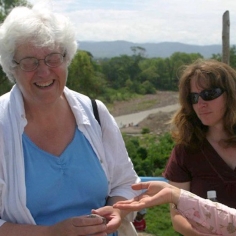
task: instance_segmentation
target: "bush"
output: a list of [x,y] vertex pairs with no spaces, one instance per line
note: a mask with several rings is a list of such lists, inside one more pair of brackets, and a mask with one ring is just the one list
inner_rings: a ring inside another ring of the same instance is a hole
[[142,129],[141,133],[144,134],[150,133],[150,129],[145,127],[145,128]]
[[146,133],[139,137],[135,136],[136,137],[125,135],[123,136],[128,153],[133,162],[135,170],[139,176],[160,176],[164,169],[166,164],[174,145],[174,143],[169,133],[167,133],[159,137],[156,136],[156,135],[143,132]]
[[[130,136],[123,134],[124,139],[128,153],[132,160],[134,165],[134,168],[139,176],[161,176],[174,145],[174,143],[169,133],[167,133],[159,137],[155,135],[144,132],[143,136]],[[146,232],[158,236],[175,236],[180,235],[173,230],[172,224],[169,211],[169,206],[167,203],[166,205],[158,206],[148,209],[145,217],[147,226]]]

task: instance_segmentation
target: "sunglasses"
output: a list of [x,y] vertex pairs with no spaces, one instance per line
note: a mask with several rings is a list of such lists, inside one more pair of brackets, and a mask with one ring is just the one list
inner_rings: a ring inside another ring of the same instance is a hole
[[190,93],[190,100],[192,104],[197,104],[198,102],[199,96],[205,101],[210,101],[215,99],[222,95],[224,92],[225,91],[221,88],[214,88],[210,89],[203,90],[199,93]]

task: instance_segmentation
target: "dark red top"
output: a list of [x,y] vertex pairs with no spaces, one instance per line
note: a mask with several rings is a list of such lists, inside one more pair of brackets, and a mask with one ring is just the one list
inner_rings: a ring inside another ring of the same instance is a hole
[[177,145],[173,150],[166,166],[163,176],[170,181],[177,182],[191,182],[190,187],[190,191],[200,196],[200,197],[207,198],[207,191],[211,190],[215,190],[217,195],[217,201],[226,205],[233,208],[236,208],[236,169],[232,170],[217,153],[207,140],[206,140],[203,145],[199,146],[199,149],[193,151],[181,145]]

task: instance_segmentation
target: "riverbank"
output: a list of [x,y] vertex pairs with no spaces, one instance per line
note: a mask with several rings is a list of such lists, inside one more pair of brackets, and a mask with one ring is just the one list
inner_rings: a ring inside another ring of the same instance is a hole
[[[160,112],[169,113],[177,110],[179,106],[178,104],[172,104],[174,105],[169,105],[165,106],[147,110],[131,114],[120,116],[115,117],[115,119],[120,128],[124,128],[134,126],[138,126],[140,122],[149,117],[149,119],[155,115],[155,114]],[[151,117],[148,116],[152,115],[151,116]]]
[[157,91],[156,94],[140,96],[132,99],[128,101],[115,102],[109,110],[114,117],[118,125],[123,133],[134,135],[139,135],[143,129],[148,129],[149,131],[158,135],[161,135],[169,131],[169,127],[168,123],[174,113],[178,108],[178,92],[170,91]]
[[138,96],[127,101],[117,101],[112,104],[113,105],[108,107],[108,108],[111,114],[115,117],[131,114],[153,109],[167,106],[172,105],[178,103],[178,92],[172,91],[157,91],[156,94],[149,94],[141,96],[141,95]]

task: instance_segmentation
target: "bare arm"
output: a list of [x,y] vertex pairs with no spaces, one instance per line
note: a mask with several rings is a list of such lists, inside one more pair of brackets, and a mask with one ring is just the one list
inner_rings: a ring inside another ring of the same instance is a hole
[[22,236],[20,235],[29,236],[33,235],[37,236],[50,235],[48,231],[50,230],[47,227],[41,226],[30,225],[16,224],[5,222],[0,228],[0,236]]
[[[112,206],[115,208],[123,209],[131,211],[138,211],[145,208],[156,206],[168,203],[172,203],[177,206],[179,212],[189,220],[191,224],[196,226],[197,230],[191,235],[199,235],[203,236],[210,235],[233,235],[236,231],[235,226],[236,222],[235,218],[236,214],[236,209],[228,207],[222,204],[213,202],[207,199],[204,199],[192,193],[178,188],[165,182],[161,181],[152,181],[148,182],[140,183],[132,185],[133,190],[146,190],[140,195],[132,199],[118,202]],[[184,234],[185,236],[188,232]]]
[[86,216],[82,217],[74,217],[51,226],[39,226],[35,225],[17,224],[10,223],[6,222],[0,228],[0,236],[55,236],[69,236],[90,235],[103,236],[108,235],[104,232],[106,231],[106,226],[103,222],[101,218],[89,218]]
[[[167,203],[171,203],[171,205],[178,205],[180,194],[180,189],[174,186],[162,181],[152,181],[148,182],[140,183],[132,185],[133,190],[146,190],[145,192],[138,196],[132,199],[126,201],[122,201],[117,203],[112,206],[115,208],[124,209],[132,211],[136,211],[157,205],[161,205]],[[173,225],[175,227],[174,229],[184,235],[197,236],[202,236],[192,226],[185,217],[180,214],[176,209],[171,209],[171,217],[174,222]],[[188,184],[181,186],[182,187],[188,188]]]

